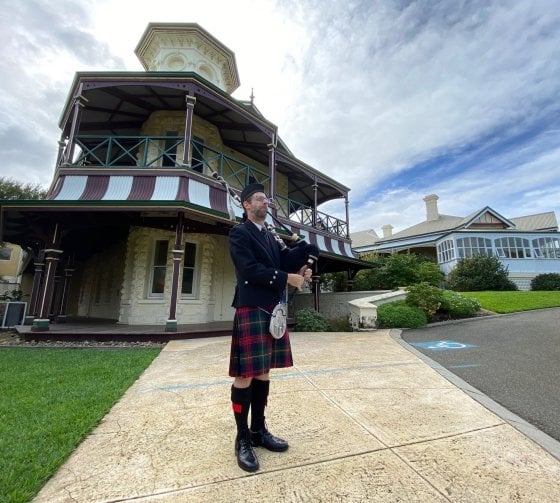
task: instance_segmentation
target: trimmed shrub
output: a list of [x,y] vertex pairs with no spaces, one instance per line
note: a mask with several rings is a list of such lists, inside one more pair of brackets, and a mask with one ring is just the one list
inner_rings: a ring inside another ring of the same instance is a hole
[[446,290],[442,291],[442,301],[439,311],[447,313],[450,317],[457,318],[473,317],[480,309],[482,307],[477,299],[465,296],[457,292]]
[[368,259],[372,264],[372,268],[359,271],[354,277],[353,290],[357,291],[361,290],[394,289],[398,287],[411,285],[421,282],[426,282],[438,287],[442,279],[442,275],[437,264],[422,256],[410,253],[404,254],[393,254],[386,257],[375,256]]
[[353,291],[362,291],[382,289],[391,289],[386,285],[386,281],[382,271],[383,265],[385,261],[384,257],[373,256],[375,257],[364,258],[371,263],[371,269],[362,269],[356,273],[353,279]]
[[457,265],[449,274],[447,279],[449,289],[457,291],[485,291],[489,290],[494,291],[517,290],[517,286],[509,279],[507,269],[496,257],[480,256],[476,256],[470,258],[460,259]]
[[329,322],[321,314],[310,308],[304,308],[297,311],[295,315],[295,332],[325,332],[330,330]]
[[437,263],[427,260],[419,263],[417,273],[417,278],[419,283],[425,282],[431,285],[436,286],[441,286],[443,278],[443,274],[440,269]]
[[413,284],[418,282],[418,277],[417,270],[419,262],[419,256],[412,254],[393,254],[387,257],[383,269],[383,273],[386,279],[388,286],[392,289]]
[[548,273],[544,274],[541,274],[532,279],[531,284],[531,290],[547,291],[551,291],[560,290],[560,274],[556,273]]
[[427,319],[425,314],[420,308],[408,305],[405,301],[401,300],[379,305],[377,312],[377,319],[379,328],[419,328],[427,325]]
[[437,312],[441,305],[443,298],[443,292],[441,289],[424,282],[408,287],[407,289],[406,304],[420,308],[425,314],[428,319],[429,319]]

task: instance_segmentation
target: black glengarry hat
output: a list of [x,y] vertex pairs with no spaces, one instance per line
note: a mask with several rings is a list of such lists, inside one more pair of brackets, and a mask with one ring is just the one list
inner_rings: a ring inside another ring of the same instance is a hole
[[264,194],[264,187],[262,184],[258,183],[251,183],[244,188],[241,193],[241,201],[243,202],[248,200],[254,193],[259,192],[263,192]]

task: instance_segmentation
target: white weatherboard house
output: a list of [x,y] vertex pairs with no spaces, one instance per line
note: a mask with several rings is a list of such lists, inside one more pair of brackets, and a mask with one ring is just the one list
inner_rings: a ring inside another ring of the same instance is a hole
[[[318,304],[320,272],[353,271],[364,266],[351,249],[348,216],[348,188],[297,159],[278,135],[277,127],[261,114],[252,101],[239,101],[230,95],[240,84],[234,53],[196,23],[149,23],[135,50],[146,71],[130,72],[77,72],[60,119],[61,134],[53,180],[46,201],[0,201],[2,238],[33,251],[34,258],[27,272],[34,276],[28,310],[34,331],[49,331],[49,319],[63,321],[67,315],[112,320],[128,325],[158,325],[168,331],[177,331],[177,325],[232,321],[234,312],[230,306],[235,288],[235,276],[228,249],[228,232],[241,215],[241,208],[229,208],[224,180],[237,193],[248,183],[261,182],[275,203],[270,207],[279,233],[296,233],[318,246],[322,252],[314,276],[314,297]],[[344,219],[321,212],[320,204],[338,199]]]
[[445,215],[439,213],[437,204],[438,196],[434,194],[425,197],[426,211],[426,220],[393,234],[391,225],[383,225],[383,238],[371,230],[352,233],[353,248],[357,253],[374,252],[381,254],[400,253],[409,251],[436,259],[439,266],[444,274],[449,273],[456,265],[460,259],[480,255],[497,257],[508,270],[510,279],[522,290],[530,290],[530,282],[535,276],[545,273],[560,273],[560,235],[555,212],[549,212],[508,219],[488,206],[478,210],[465,217]]

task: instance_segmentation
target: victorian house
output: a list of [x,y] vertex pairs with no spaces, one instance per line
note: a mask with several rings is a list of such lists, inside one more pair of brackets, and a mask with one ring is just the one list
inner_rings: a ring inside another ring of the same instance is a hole
[[[46,201],[1,201],[2,239],[32,251],[34,258],[27,271],[33,275],[28,312],[33,331],[48,330],[53,319],[63,322],[67,315],[106,319],[129,325],[157,325],[168,331],[176,331],[178,325],[232,320],[235,276],[228,250],[228,232],[242,213],[227,193],[238,193],[245,184],[256,181],[262,183],[273,199],[270,221],[286,240],[291,232],[317,245],[321,251],[314,279],[315,304],[319,302],[318,276],[321,272],[347,271],[351,274],[363,266],[351,249],[348,216],[348,188],[296,158],[279,136],[277,127],[262,115],[252,101],[235,100],[231,95],[240,84],[234,53],[195,23],[150,23],[134,50],[146,71],[136,72],[78,72],[75,77],[60,119],[61,134],[53,180]],[[338,199],[340,219],[319,210],[322,203]]]
[[384,254],[409,252],[424,255],[436,261],[444,275],[448,274],[462,258],[469,258],[477,255],[497,257],[508,271],[509,277],[521,291],[530,289],[531,280],[537,275],[547,273],[560,273],[560,234],[555,213],[549,212],[512,218],[507,218],[488,206],[479,209],[464,217],[441,214],[438,209],[438,195],[432,194],[424,198],[427,219],[394,234],[392,225],[383,225],[381,238],[373,231],[362,231],[352,234],[354,250],[359,254],[372,253]]

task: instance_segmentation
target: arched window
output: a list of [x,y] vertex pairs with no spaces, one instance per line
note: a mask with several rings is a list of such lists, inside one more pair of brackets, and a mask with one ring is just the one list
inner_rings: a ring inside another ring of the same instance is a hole
[[465,237],[456,239],[459,258],[469,258],[475,256],[492,256],[493,254],[492,244],[491,240],[487,238],[477,237]]
[[526,258],[531,258],[532,256],[529,240],[524,238],[510,236],[496,239],[495,244],[498,257],[503,258],[517,259]]
[[560,258],[560,240],[555,237],[541,237],[532,240],[532,243],[535,255],[538,258]]
[[442,242],[437,245],[438,263],[442,263],[450,261],[455,259],[455,253],[453,240],[449,239]]

